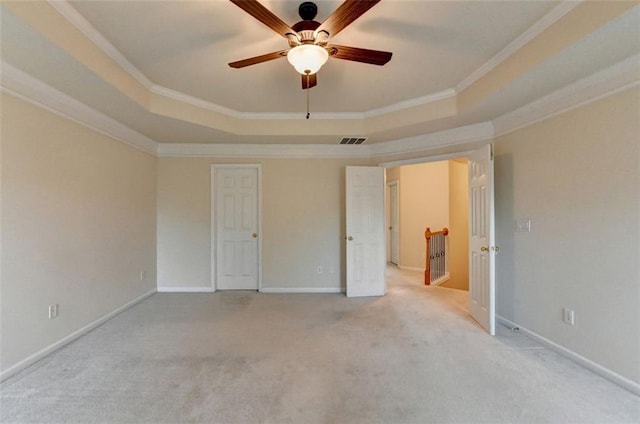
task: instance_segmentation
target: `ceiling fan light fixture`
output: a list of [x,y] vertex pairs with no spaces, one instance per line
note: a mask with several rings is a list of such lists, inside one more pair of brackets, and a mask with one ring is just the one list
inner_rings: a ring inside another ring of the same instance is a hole
[[290,64],[302,75],[313,74],[319,71],[322,66],[328,60],[329,56],[328,52],[323,47],[313,44],[302,44],[291,49],[287,54],[287,58]]

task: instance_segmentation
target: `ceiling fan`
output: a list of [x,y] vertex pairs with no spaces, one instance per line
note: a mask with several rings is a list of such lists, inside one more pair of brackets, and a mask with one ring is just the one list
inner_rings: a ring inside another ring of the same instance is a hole
[[289,49],[282,50],[234,62],[228,63],[231,68],[241,68],[276,59],[286,57],[294,67],[302,76],[302,88],[307,89],[317,85],[317,73],[321,66],[331,57],[339,59],[378,65],[384,65],[391,59],[392,53],[388,52],[332,44],[328,44],[329,39],[337,34],[381,0],[345,0],[322,24],[314,20],[318,10],[315,3],[307,1],[300,4],[298,12],[302,20],[291,26],[288,25],[256,0],[229,0],[233,3],[277,33],[288,40]]

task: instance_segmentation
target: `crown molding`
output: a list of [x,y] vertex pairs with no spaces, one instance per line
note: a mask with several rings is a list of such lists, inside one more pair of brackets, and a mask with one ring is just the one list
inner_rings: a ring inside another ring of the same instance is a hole
[[[153,94],[166,97],[180,102],[237,119],[248,120],[305,120],[304,114],[298,113],[277,113],[243,112],[229,108],[165,87],[155,84],[130,62],[94,27],[70,4],[65,0],[47,0],[47,2],[92,42]],[[485,75],[580,4],[584,0],[564,0],[557,6],[509,44],[497,54],[453,88],[362,112],[322,113],[314,113],[314,120],[363,120],[422,106],[455,96]]]
[[131,76],[143,85],[146,89],[151,89],[153,83],[138,69],[130,62],[125,57],[118,49],[114,46],[94,27],[72,6],[65,0],[47,0],[48,4],[52,7],[107,55],[117,63]]
[[454,89],[445,90],[420,97],[403,101],[397,103],[367,111],[362,114],[364,118],[369,118],[376,117],[399,111],[405,110],[410,108],[417,107],[436,102],[456,96],[456,93]]
[[634,55],[612,66],[569,85],[489,122],[484,122],[418,136],[365,145],[271,144],[209,144],[157,143],[153,140],[48,85],[5,62],[0,62],[0,90],[11,94],[143,151],[162,157],[225,157],[248,158],[372,158],[429,151],[437,148],[490,140],[608,96],[640,85],[640,55]]
[[[46,0],[49,4],[107,55],[117,63],[128,73],[152,93],[170,98],[191,105],[238,119],[257,120],[291,120],[306,119],[303,113],[276,113],[242,112],[165,87],[155,84],[138,69],[70,4],[65,0]],[[404,110],[455,96],[457,91],[451,88],[424,96],[400,102],[363,112],[321,113],[323,112],[314,113],[314,119],[320,120],[355,119],[366,119]]]
[[2,60],[0,67],[0,90],[15,96],[57,114],[140,150],[155,155],[157,143],[149,138],[62,92],[29,75],[7,63]]
[[[299,112],[295,113],[270,113],[248,112],[242,112],[219,105],[181,92],[157,85],[154,85],[150,88],[152,93],[200,108],[207,110],[237,119],[256,120],[306,120],[305,115]],[[313,112],[313,120],[332,119],[361,119],[365,116],[361,113],[329,113]]]
[[[174,90],[154,84],[150,89],[152,93],[170,98],[187,104],[235,118],[239,119],[256,120],[304,120],[306,116],[302,113],[277,113],[243,112],[232,109]],[[364,112],[340,112],[332,113],[314,112],[312,117],[316,120],[333,120],[366,119],[421,106],[456,96],[456,91],[452,89],[448,89],[439,92],[382,107]]]
[[370,158],[370,145],[342,145],[308,144],[295,145],[289,144],[198,144],[176,143],[160,143],[157,152],[157,157],[206,157],[229,158],[290,158],[294,159],[315,158]]
[[[301,113],[276,113],[242,112],[177,91],[154,83],[137,68],[69,3],[65,0],[46,0],[50,5],[68,21],[107,55],[117,63],[130,75],[139,82],[152,93],[163,96],[210,111],[238,119],[255,120],[302,120],[306,117]],[[320,112],[314,113],[314,120],[334,120],[365,119],[424,105],[433,102],[455,96],[455,89],[448,89],[443,91],[389,105],[363,112],[324,113]]]
[[383,142],[370,145],[372,158],[397,154],[403,154],[421,152],[427,151],[432,149],[490,140],[494,139],[494,128],[492,122],[482,122],[474,124],[436,132],[418,136]]
[[[152,93],[163,96],[210,111],[238,119],[255,120],[305,120],[305,115],[301,113],[276,113],[242,112],[162,86],[155,84],[138,69],[70,4],[65,0],[47,0],[49,4],[106,54],[124,69],[128,73]],[[335,120],[364,119],[404,110],[455,96],[455,89],[448,89],[443,91],[389,105],[363,112],[324,113],[320,112],[314,113],[314,120]]]
[[532,40],[538,36],[572,10],[582,2],[582,0],[564,0],[557,6],[530,27],[523,33],[511,42],[499,52],[480,67],[456,85],[455,92],[460,93],[481,78],[487,74]]
[[206,101],[202,99],[188,95],[184,93],[154,84],[150,87],[150,91],[154,94],[162,96],[203,109],[235,118],[240,118],[240,112],[211,102]]
[[157,153],[158,157],[205,157],[234,158],[372,158],[384,156],[428,151],[432,149],[489,140],[494,139],[494,132],[493,125],[489,122],[475,124],[437,132],[419,136],[366,145],[347,145],[303,144],[299,145],[283,144],[271,144],[267,145],[257,144],[198,144],[176,143],[158,143]]
[[640,55],[634,55],[610,67],[568,85],[515,110],[507,113],[493,120],[496,136],[501,136],[533,124],[553,117],[568,111],[617,93],[640,85]]

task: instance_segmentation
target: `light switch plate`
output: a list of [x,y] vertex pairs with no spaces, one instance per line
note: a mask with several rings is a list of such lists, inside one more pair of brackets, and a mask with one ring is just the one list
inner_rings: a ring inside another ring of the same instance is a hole
[[522,218],[520,219],[516,219],[515,228],[516,232],[531,232],[531,219],[529,218]]

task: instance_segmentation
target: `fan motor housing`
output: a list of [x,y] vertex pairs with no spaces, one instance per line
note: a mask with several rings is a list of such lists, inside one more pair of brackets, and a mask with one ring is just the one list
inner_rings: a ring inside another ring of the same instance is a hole
[[295,24],[291,27],[294,31],[298,32],[305,31],[314,31],[321,25],[319,22],[311,20],[304,20]]

